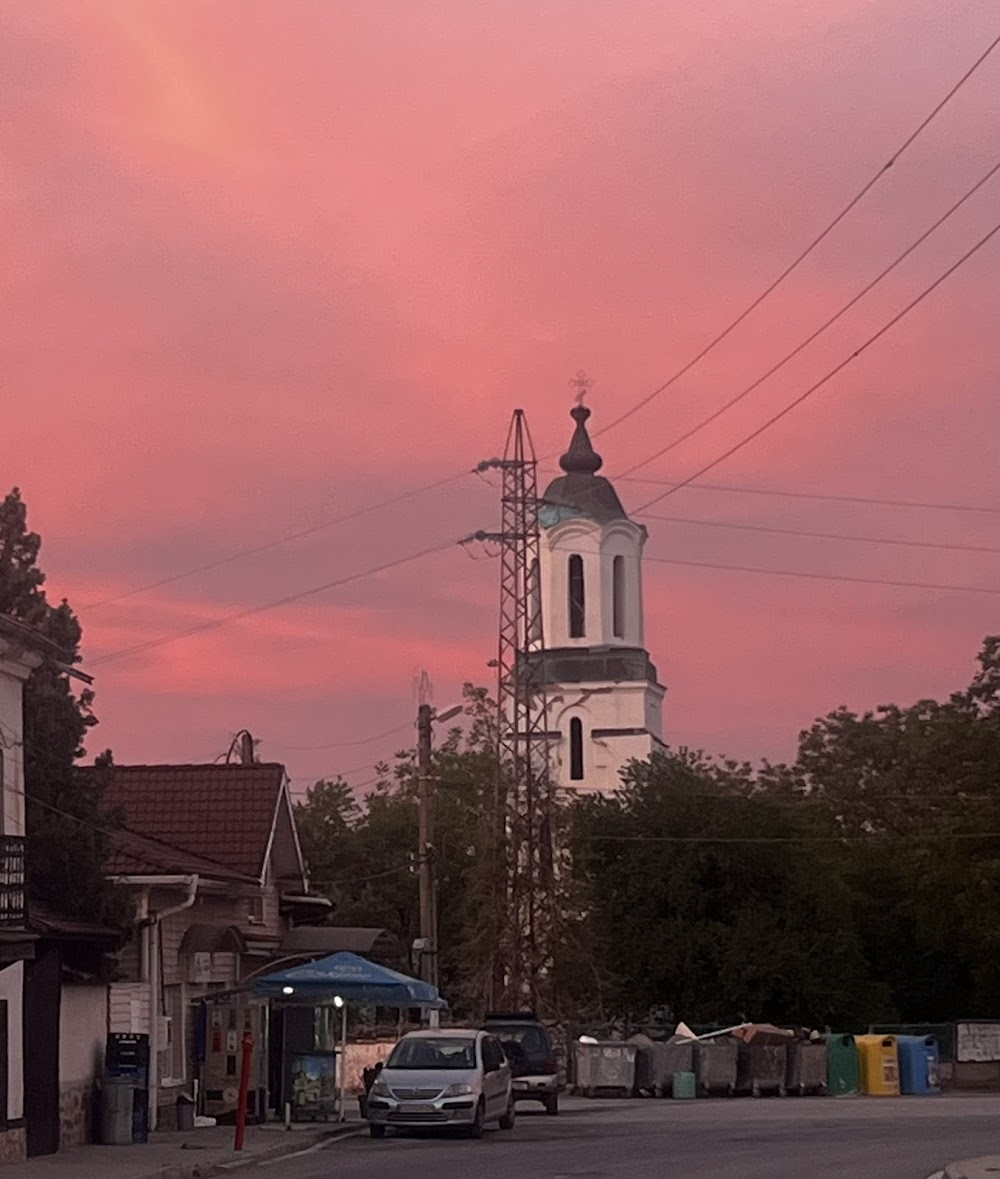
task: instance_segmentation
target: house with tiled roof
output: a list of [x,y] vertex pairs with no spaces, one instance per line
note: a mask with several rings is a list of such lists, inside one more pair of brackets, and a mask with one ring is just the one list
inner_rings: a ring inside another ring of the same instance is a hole
[[[239,991],[242,984],[285,954],[284,945],[294,927],[325,918],[330,902],[310,894],[285,769],[277,763],[112,766],[103,793],[103,807],[116,824],[107,874],[130,893],[135,907],[135,935],[119,956],[118,979],[110,985],[108,1032],[150,1036],[150,1123],[169,1126],[179,1093],[191,1093],[193,1081],[199,1080],[203,1112],[222,1117],[235,1105],[237,1053],[233,1046],[247,1026],[255,1031],[254,1100],[261,1104],[266,1087],[266,1044],[260,1012],[244,994],[228,1005],[213,1003],[211,1018],[220,1026],[205,1028],[205,1000]],[[84,779],[96,772],[87,766],[78,771]]]

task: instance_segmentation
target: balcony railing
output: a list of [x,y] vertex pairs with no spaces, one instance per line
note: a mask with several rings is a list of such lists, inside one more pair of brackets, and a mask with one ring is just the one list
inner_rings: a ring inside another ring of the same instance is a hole
[[25,923],[25,876],[26,840],[21,836],[0,835],[0,928],[22,928]]

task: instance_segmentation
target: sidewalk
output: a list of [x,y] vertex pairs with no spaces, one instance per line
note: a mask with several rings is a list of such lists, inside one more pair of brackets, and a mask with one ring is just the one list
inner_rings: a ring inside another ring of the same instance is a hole
[[995,1155],[960,1161],[948,1164],[944,1172],[945,1179],[1000,1179],[1000,1155]]
[[234,1126],[218,1126],[179,1132],[154,1133],[147,1144],[128,1146],[82,1146],[2,1168],[2,1179],[193,1179],[214,1174],[226,1174],[248,1165],[306,1150],[329,1138],[360,1129],[364,1124],[356,1115],[345,1122],[294,1125],[288,1132],[279,1123],[247,1127],[243,1152],[233,1151]]

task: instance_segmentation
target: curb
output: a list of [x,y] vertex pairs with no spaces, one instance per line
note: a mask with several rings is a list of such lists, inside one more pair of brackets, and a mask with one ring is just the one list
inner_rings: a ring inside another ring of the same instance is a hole
[[193,1160],[189,1163],[165,1163],[156,1170],[137,1175],[134,1179],[206,1179],[211,1176],[232,1174],[244,1168],[277,1160],[288,1155],[303,1153],[357,1130],[364,1123],[348,1121],[309,1135],[297,1134],[289,1136],[292,1140],[279,1142],[265,1149],[246,1153],[231,1152],[231,1157],[209,1161]]
[[948,1164],[941,1174],[944,1179],[991,1179],[994,1175],[1000,1179],[1000,1156],[993,1155],[959,1161]]

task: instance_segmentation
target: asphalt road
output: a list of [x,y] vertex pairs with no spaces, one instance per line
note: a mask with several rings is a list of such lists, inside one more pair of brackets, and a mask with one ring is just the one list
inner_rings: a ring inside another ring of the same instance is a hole
[[675,1102],[668,1100],[594,1101],[567,1098],[558,1117],[550,1119],[530,1106],[519,1107],[517,1126],[510,1132],[491,1131],[480,1141],[430,1137],[390,1137],[380,1142],[358,1135],[332,1142],[319,1151],[257,1167],[265,1179],[279,1167],[281,1179],[545,1179],[925,1179],[951,1160],[1000,1152],[1000,1097],[945,1096],[933,1098],[768,1098]]

